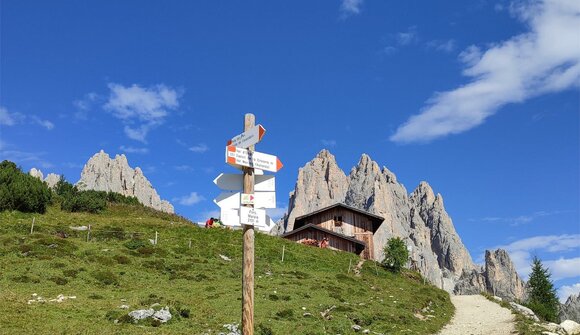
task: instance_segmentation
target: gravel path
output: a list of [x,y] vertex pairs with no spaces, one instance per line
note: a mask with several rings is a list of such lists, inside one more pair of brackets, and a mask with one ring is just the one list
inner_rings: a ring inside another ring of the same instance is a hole
[[456,313],[451,321],[438,335],[508,335],[514,333],[514,318],[510,310],[503,308],[497,304],[488,300],[480,295],[465,295],[461,296],[451,296],[452,303],[455,305]]

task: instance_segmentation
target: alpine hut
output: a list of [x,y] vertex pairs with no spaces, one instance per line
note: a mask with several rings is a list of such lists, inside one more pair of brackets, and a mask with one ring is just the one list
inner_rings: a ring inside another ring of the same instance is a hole
[[338,203],[296,218],[294,224],[294,229],[282,235],[281,237],[301,243],[305,243],[309,241],[316,241],[320,242],[324,241],[328,248],[336,250],[340,250],[355,253],[366,259],[374,259],[373,238],[374,234],[382,223],[384,218],[362,210],[340,203]]

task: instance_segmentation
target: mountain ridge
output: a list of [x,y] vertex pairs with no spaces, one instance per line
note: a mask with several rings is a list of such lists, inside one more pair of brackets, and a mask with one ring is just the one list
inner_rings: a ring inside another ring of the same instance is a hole
[[338,167],[335,157],[326,148],[299,169],[294,191],[290,192],[288,212],[284,219],[284,231],[293,230],[294,218],[336,203],[343,203],[386,218],[374,236],[375,258],[379,260],[383,258],[382,249],[390,237],[401,237],[411,248],[411,258],[416,265],[418,271],[432,283],[450,292],[461,294],[489,292],[511,300],[523,300],[525,296],[525,284],[518,275],[506,251],[501,249],[486,252],[486,262],[483,266],[475,264],[457,232],[451,218],[445,208],[442,194],[436,194],[428,183],[423,181],[409,194],[406,189],[397,179],[396,175],[385,166],[381,167],[366,154],[362,154],[360,160],[350,171],[348,176]]

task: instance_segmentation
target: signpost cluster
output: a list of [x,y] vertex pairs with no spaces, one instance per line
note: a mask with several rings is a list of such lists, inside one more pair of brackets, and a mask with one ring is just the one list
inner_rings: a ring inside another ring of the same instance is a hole
[[214,201],[220,208],[222,221],[224,225],[243,228],[243,262],[242,285],[242,335],[253,335],[254,327],[254,228],[264,231],[270,231],[274,226],[274,222],[266,213],[266,208],[276,208],[275,177],[271,175],[264,175],[262,171],[276,172],[282,168],[282,163],[276,156],[254,151],[254,145],[261,141],[266,131],[262,125],[255,125],[255,115],[246,113],[244,121],[244,132],[234,137],[227,142],[225,157],[226,163],[241,170],[242,174],[221,174],[213,181],[223,192]]

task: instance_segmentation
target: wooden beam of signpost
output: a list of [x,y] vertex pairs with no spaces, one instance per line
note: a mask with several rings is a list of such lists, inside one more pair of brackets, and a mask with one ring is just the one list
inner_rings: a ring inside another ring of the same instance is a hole
[[[254,335],[254,227],[250,225],[244,225],[243,230],[243,266],[242,289],[242,335]],[[246,167],[243,170],[243,193],[250,194],[254,194],[254,169]],[[245,115],[244,124],[244,132],[255,126],[255,116],[249,113]],[[254,152],[254,146],[248,148],[249,152]],[[253,205],[245,205],[243,206],[253,207]]]

